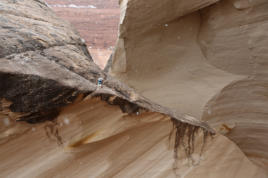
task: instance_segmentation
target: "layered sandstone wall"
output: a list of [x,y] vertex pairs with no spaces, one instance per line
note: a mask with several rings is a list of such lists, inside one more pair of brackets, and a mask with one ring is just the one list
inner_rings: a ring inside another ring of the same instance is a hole
[[228,0],[220,1],[200,1],[196,0],[188,1],[163,1],[156,3],[154,1],[126,0],[121,2],[121,15],[120,34],[116,50],[113,58],[110,72],[139,91],[143,95],[158,103],[181,113],[186,113],[199,119],[208,121],[211,125],[236,143],[249,159],[264,170],[268,168],[267,159],[268,147],[266,139],[268,133],[267,106],[267,78],[268,64],[266,59],[268,38],[267,37],[267,1]]

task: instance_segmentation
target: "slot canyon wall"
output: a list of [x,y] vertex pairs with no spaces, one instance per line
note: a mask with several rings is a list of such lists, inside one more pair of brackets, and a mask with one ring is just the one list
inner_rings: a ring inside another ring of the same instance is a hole
[[185,1],[155,1],[127,0],[121,2],[120,35],[111,65],[110,73],[119,78],[134,88],[140,93],[151,100],[181,113],[185,113],[207,122],[214,128],[236,143],[252,162],[267,172],[268,164],[268,144],[267,140],[268,132],[268,122],[267,118],[268,104],[268,81],[267,75],[268,67],[267,52],[268,2],[264,0],[211,0],[201,1],[197,0]]
[[[0,158],[0,177],[40,178],[55,177],[126,178],[130,177],[141,178],[161,177],[180,178],[220,178],[233,177],[242,178],[267,178],[267,116],[267,92],[265,50],[266,39],[265,24],[265,1],[250,2],[242,1],[228,1],[196,0],[175,2],[170,0],[164,1],[120,0],[121,12],[119,34],[115,51],[106,67],[107,73],[94,63],[85,43],[73,26],[58,17],[43,0],[1,0],[0,5]],[[101,87],[96,83],[100,77],[104,79]],[[81,2],[80,6],[89,6]],[[59,3],[65,5],[63,1]]]

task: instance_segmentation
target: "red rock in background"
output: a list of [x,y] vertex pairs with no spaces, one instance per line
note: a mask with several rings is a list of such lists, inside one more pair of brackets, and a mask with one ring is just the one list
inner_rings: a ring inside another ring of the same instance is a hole
[[104,67],[108,59],[111,54],[116,41],[119,21],[120,11],[119,7],[118,0],[45,0],[50,7],[62,18],[70,22],[77,30],[81,36],[85,40],[89,50],[95,62],[102,68]]

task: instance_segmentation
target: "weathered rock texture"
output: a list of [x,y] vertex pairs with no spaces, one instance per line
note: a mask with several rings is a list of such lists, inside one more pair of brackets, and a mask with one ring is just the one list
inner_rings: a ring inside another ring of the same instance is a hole
[[[69,24],[56,17],[51,10],[42,0],[1,0],[0,5],[0,125],[0,177],[122,177],[165,177],[169,175],[173,177],[177,174],[183,174],[189,170],[188,162],[196,165],[202,159],[199,154],[207,155],[218,143],[213,141],[209,142],[210,136],[215,132],[206,123],[198,120],[193,117],[173,111],[154,103],[138,94],[132,89],[101,71],[98,66],[94,64],[85,44]],[[221,136],[216,135],[222,142],[231,143],[230,149],[237,160],[244,159],[240,165],[252,171],[252,175],[256,174],[257,168],[252,165],[232,142]],[[99,77],[105,78],[102,87],[97,87],[96,82]],[[206,169],[198,168],[199,173],[191,173],[197,175]],[[212,161],[206,160],[205,165],[209,165]],[[217,151],[210,159],[217,157]],[[212,170],[211,175],[215,175],[218,173]],[[240,170],[235,170],[240,174],[244,173]],[[225,158],[218,162],[226,162]]]
[[[267,50],[268,40],[267,36],[268,18],[268,3],[264,0],[227,0],[217,1],[213,0],[201,1],[197,0],[185,1],[163,1],[121,0],[121,11],[120,32],[116,50],[111,63],[111,73],[134,88],[144,96],[159,104],[163,105],[175,111],[193,116],[201,120],[205,120],[221,133],[238,145],[241,151],[267,174],[268,166],[268,120],[267,116],[268,112],[268,69]],[[242,177],[246,176],[233,173],[228,176],[222,174],[218,166],[218,177]],[[231,161],[228,166],[233,166]]]
[[[215,27],[205,24],[210,12],[215,19],[214,25],[224,23],[224,15],[213,15],[213,9],[228,10],[230,4],[238,4],[231,1],[224,1],[214,6],[215,1],[180,1],[178,5],[172,1],[144,1],[139,0],[121,1],[122,11],[121,31],[117,49],[112,60],[112,72],[127,83],[158,104],[154,103],[138,94],[132,89],[102,71],[93,62],[84,43],[70,25],[57,18],[44,2],[39,0],[1,0],[0,5],[0,115],[1,122],[0,129],[0,177],[102,177],[106,178],[115,177],[145,177],[224,178],[228,177],[249,178],[255,177],[266,178],[265,136],[266,130],[265,110],[267,85],[265,81],[265,61],[256,55],[253,72],[249,74],[242,72],[233,73],[233,70],[239,70],[241,63],[237,64],[237,68],[221,64],[221,69],[212,63],[217,63],[215,51],[226,46],[220,45],[215,49],[220,40],[227,40],[227,37],[217,39],[219,30],[215,30],[213,40],[206,34]],[[207,137],[215,131],[206,123],[198,119],[206,120],[221,133],[225,133],[227,137],[217,133],[213,138]],[[104,78],[103,87],[98,87],[95,83],[99,77]],[[265,38],[260,35],[261,45],[265,42]],[[222,29],[230,30],[225,24]],[[265,12],[260,10],[255,13]],[[258,66],[258,61],[263,64]],[[245,95],[248,99],[243,100]]]

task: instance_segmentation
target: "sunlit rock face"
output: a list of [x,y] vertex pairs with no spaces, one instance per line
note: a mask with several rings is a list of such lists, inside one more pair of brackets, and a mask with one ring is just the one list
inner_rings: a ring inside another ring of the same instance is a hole
[[111,60],[110,73],[119,78],[134,88],[143,95],[150,99],[175,111],[188,114],[202,120],[206,121],[217,130],[236,143],[251,161],[267,173],[268,163],[268,147],[267,143],[268,125],[267,114],[268,108],[267,87],[268,63],[266,58],[268,41],[267,34],[267,12],[268,3],[264,0],[233,0],[217,1],[213,0],[201,1],[197,0],[185,1],[156,1],[122,0],[120,5],[121,11],[119,38],[114,56]]
[[49,7],[53,9],[58,16],[65,20],[70,22],[77,30],[85,41],[91,54],[94,61],[103,69],[112,52],[114,48],[117,37],[120,12],[119,7],[119,0],[73,0],[69,1],[63,0],[45,0]]

